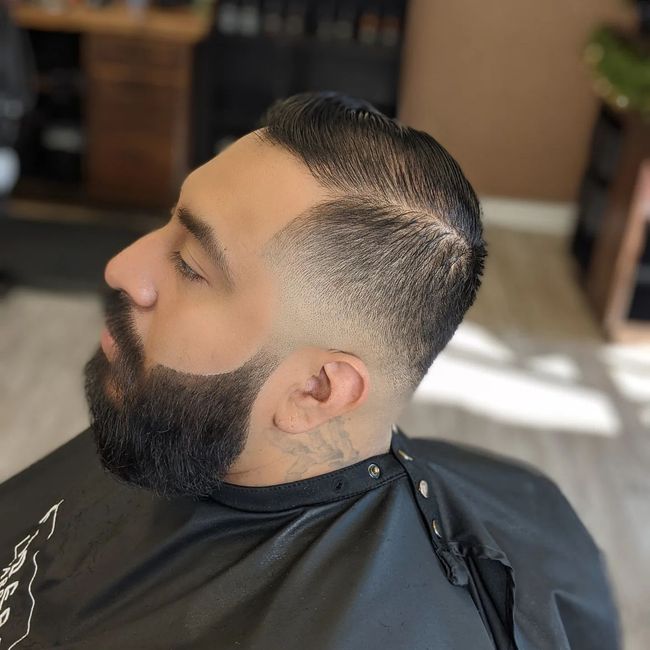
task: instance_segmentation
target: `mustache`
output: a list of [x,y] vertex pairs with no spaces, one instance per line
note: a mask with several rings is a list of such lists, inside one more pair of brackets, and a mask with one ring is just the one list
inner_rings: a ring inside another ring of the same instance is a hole
[[136,329],[133,314],[134,307],[132,301],[124,291],[111,289],[104,292],[103,299],[103,306],[106,327],[122,352],[131,359],[137,359],[141,358],[143,350],[142,342]]

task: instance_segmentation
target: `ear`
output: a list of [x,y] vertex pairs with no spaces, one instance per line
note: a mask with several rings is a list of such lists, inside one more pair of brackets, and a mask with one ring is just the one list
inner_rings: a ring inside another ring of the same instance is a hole
[[366,400],[370,385],[368,372],[364,363],[358,358],[346,354],[346,357],[327,362],[321,366],[319,372],[309,377],[300,388],[293,390],[282,399],[276,410],[273,420],[276,427],[287,433],[302,433],[310,430],[337,416],[355,409]]

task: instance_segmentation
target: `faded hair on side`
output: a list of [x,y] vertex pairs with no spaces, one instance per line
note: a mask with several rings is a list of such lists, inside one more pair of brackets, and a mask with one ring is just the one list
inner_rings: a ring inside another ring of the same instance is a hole
[[291,269],[289,276],[305,310],[303,317],[310,327],[350,344],[350,352],[372,357],[391,389],[405,398],[411,395],[440,351],[445,347],[473,302],[480,284],[486,252],[481,223],[481,208],[475,192],[454,159],[431,135],[389,118],[367,102],[334,92],[300,93],[272,104],[262,119],[258,136],[265,142],[282,147],[296,157],[333,196],[292,220],[269,241],[266,253],[270,259]]

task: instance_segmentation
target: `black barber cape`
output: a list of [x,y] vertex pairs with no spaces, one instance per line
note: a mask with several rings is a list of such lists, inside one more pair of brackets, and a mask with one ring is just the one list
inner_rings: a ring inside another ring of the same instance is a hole
[[209,498],[164,500],[147,491],[121,484],[101,467],[89,429],[0,487],[0,650],[59,648],[73,649],[348,650],[488,650],[494,648],[528,650],[611,650],[619,647],[617,619],[598,550],[564,497],[550,481],[530,469],[477,452],[439,441],[410,438],[395,426],[390,451],[328,474],[276,486],[250,488],[225,484]]

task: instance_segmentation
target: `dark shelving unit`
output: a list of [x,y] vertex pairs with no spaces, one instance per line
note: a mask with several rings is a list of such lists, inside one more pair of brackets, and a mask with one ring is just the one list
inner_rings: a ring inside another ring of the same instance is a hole
[[598,114],[593,132],[588,161],[579,192],[577,225],[571,244],[571,252],[576,260],[580,278],[608,337],[618,340],[650,338],[650,214],[647,209],[647,172],[642,171],[650,162],[650,123],[634,113],[617,112],[603,104]]
[[646,226],[644,241],[642,247],[643,253],[636,268],[636,272],[629,310],[629,318],[634,320],[647,322],[650,327],[650,227]]
[[408,2],[378,3],[363,3],[345,0],[333,4],[332,15],[343,13],[352,25],[348,38],[322,38],[317,35],[317,3],[304,0],[305,32],[299,35],[222,33],[218,27],[218,17],[203,49],[197,70],[197,91],[206,110],[199,110],[196,115],[194,165],[204,162],[220,151],[220,143],[240,136],[256,128],[264,111],[273,101],[299,92],[319,90],[337,91],[365,99],[393,118],[397,112],[397,98],[403,37],[401,31],[393,44],[359,42],[358,23],[363,12],[375,6],[379,16],[388,7],[403,29]]
[[582,279],[586,278],[594,249],[594,245],[598,236],[607,207],[608,194],[617,169],[624,127],[622,117],[603,104],[598,114],[591,138],[588,161],[579,192],[577,225],[571,245],[571,250],[577,261]]
[[27,34],[35,60],[35,71],[36,105],[23,119],[16,148],[21,159],[21,179],[15,192],[18,195],[43,195],[80,197],[82,186],[82,165],[84,150],[84,130],[83,117],[84,87],[80,64],[79,34],[58,33],[28,30]]

